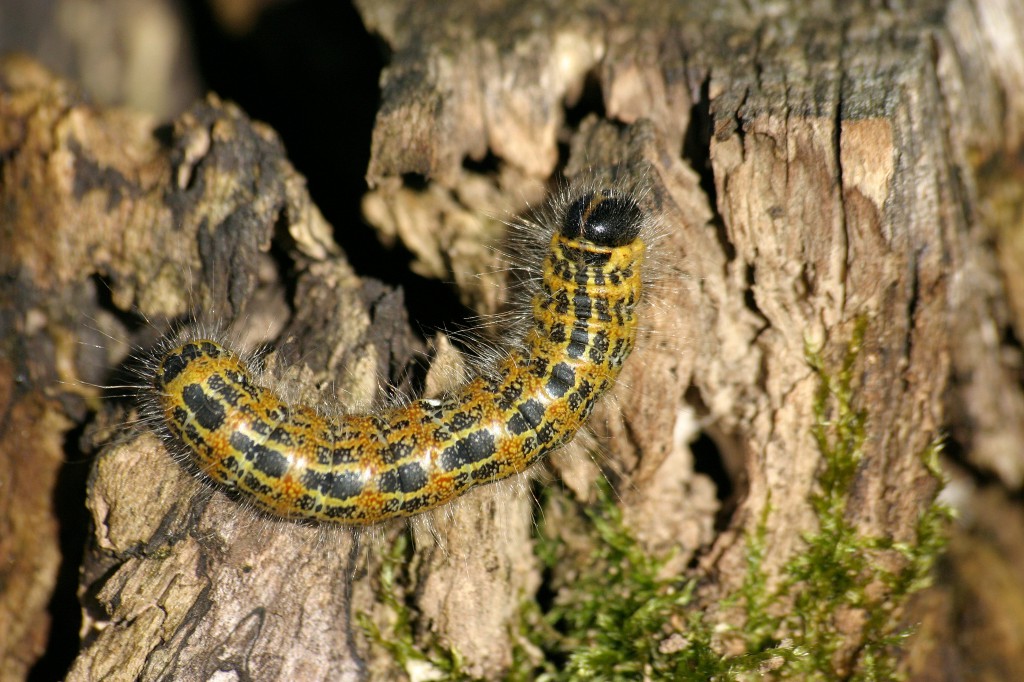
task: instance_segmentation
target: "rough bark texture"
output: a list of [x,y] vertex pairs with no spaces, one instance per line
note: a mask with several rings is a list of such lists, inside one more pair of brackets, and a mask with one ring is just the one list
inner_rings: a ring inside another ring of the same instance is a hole
[[[759,569],[772,585],[820,522],[811,502],[824,464],[813,433],[821,379],[808,362],[809,346],[836,373],[860,324],[865,335],[852,372],[855,407],[865,414],[863,456],[850,486],[846,518],[862,535],[910,544],[937,485],[921,456],[945,427],[956,445],[953,492],[965,514],[935,588],[892,617],[923,623],[905,661],[913,679],[958,679],[972,670],[994,680],[1023,677],[1021,539],[1019,491],[1024,481],[1024,399],[1019,376],[1022,323],[1019,154],[1024,126],[1024,4],[936,0],[899,13],[865,6],[650,3],[610,9],[600,2],[579,5],[357,2],[366,26],[390,47],[362,211],[387,242],[404,244],[417,274],[456,283],[462,300],[491,313],[503,299],[492,273],[503,227],[488,216],[538,203],[556,170],[570,177],[619,165],[645,174],[664,233],[652,250],[654,281],[640,346],[594,421],[601,465],[614,479],[627,522],[650,552],[676,551],[673,570],[702,579],[696,600],[710,619],[743,628],[743,615],[718,603],[742,582],[755,535],[770,549]],[[82,442],[96,453],[86,491],[92,527],[80,578],[85,637],[67,679],[208,679],[224,673],[255,680],[390,678],[400,667],[357,628],[353,614],[364,613],[386,630],[396,613],[381,597],[382,560],[401,526],[356,535],[267,520],[193,478],[144,426],[129,402],[100,399],[130,347],[147,347],[179,315],[229,326],[248,348],[274,344],[266,365],[296,399],[357,409],[374,405],[381,380],[406,391],[420,345],[406,320],[401,292],[355,274],[272,130],[211,95],[167,124],[148,116],[90,104],[75,89],[24,58],[0,63],[0,263],[3,323],[0,359],[0,524],[0,678],[20,680],[47,646],[47,605],[59,563],[56,506],[61,461]],[[536,504],[526,484],[479,489],[412,528],[418,543],[404,570],[401,598],[414,615],[413,639],[458,650],[468,675],[499,679],[512,665],[522,602],[534,596],[543,578],[531,537]],[[721,511],[712,480],[698,472],[690,442],[701,430],[711,438],[737,492]],[[866,614],[843,608],[832,615],[844,642],[833,657],[835,675],[857,670]],[[580,499],[592,499],[599,470],[586,456],[555,456],[550,467]],[[439,338],[425,390],[442,391],[460,361]],[[872,560],[898,570],[904,555],[881,548]]]

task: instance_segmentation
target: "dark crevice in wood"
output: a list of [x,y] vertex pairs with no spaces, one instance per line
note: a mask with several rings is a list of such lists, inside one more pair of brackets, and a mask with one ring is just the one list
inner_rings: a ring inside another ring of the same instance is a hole
[[[714,173],[710,158],[710,145],[713,128],[713,122],[710,109],[711,105],[709,90],[711,78],[709,74],[701,81],[698,98],[689,111],[689,124],[684,136],[681,156],[700,178],[700,186],[707,197],[709,206],[713,208],[717,206],[717,191],[714,180]],[[735,256],[734,252],[728,256],[730,261]],[[725,242],[722,246],[727,246],[727,250],[732,247]]]
[[564,122],[564,127],[571,131],[577,130],[584,119],[591,115],[602,119],[606,118],[604,99],[599,72],[596,67],[585,74],[581,95],[575,102],[565,107]]
[[479,175],[490,177],[495,175],[501,170],[502,160],[491,151],[488,151],[488,153],[478,160],[468,157],[464,159],[462,165],[464,170]]
[[28,682],[46,682],[50,680],[63,679],[79,650],[79,631],[81,624],[81,607],[78,602],[77,593],[80,576],[80,565],[85,552],[89,526],[81,511],[85,504],[86,480],[89,474],[89,460],[83,458],[78,446],[86,427],[84,423],[69,431],[66,438],[65,462],[60,470],[53,496],[54,513],[59,523],[59,537],[61,560],[56,583],[47,610],[52,623],[45,654],[33,666],[27,678]]
[[714,483],[716,487],[716,498],[723,503],[732,497],[734,490],[734,484],[722,460],[722,455],[713,439],[705,432],[701,432],[697,439],[690,444],[690,448],[694,456],[694,468],[695,472],[709,477]]

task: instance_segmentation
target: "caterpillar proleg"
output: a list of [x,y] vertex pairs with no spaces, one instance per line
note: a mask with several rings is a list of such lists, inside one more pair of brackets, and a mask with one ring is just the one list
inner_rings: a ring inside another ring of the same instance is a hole
[[640,232],[646,216],[631,195],[607,189],[587,192],[565,207],[543,262],[540,284],[530,303],[531,320],[522,342],[502,359],[493,375],[481,375],[440,400],[423,399],[379,413],[326,418],[310,406],[290,405],[257,381],[239,355],[211,339],[187,340],[159,358],[153,381],[155,401],[163,427],[210,479],[232,490],[263,511],[285,518],[351,525],[367,525],[423,512],[450,502],[474,486],[501,480],[523,471],[553,450],[567,443],[585,423],[598,399],[612,387],[636,340],[645,244]]

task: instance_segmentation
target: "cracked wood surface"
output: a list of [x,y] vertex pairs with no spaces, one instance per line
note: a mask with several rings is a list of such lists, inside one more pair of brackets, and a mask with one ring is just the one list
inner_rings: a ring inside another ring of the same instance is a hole
[[[866,7],[637,4],[611,11],[603,3],[435,6],[417,2],[357,3],[365,21],[391,48],[373,140],[364,213],[382,234],[409,247],[416,272],[456,283],[464,300],[485,311],[501,305],[494,281],[466,275],[487,270],[500,226],[484,216],[536,203],[560,162],[569,176],[624,159],[645,165],[666,236],[656,245],[657,299],[618,393],[595,417],[603,466],[615,474],[628,523],[651,550],[677,549],[680,567],[698,556],[711,618],[735,618],[713,605],[742,576],[745,539],[770,496],[765,571],[771,581],[816,523],[808,500],[822,461],[810,433],[817,382],[806,360],[806,344],[821,345],[828,363],[838,365],[857,318],[869,320],[855,388],[868,417],[867,453],[855,480],[848,517],[866,533],[905,541],[934,486],[917,455],[949,423],[970,465],[992,472],[1012,491],[1024,481],[1024,399],[1011,368],[1020,354],[1000,334],[1014,322],[1015,252],[992,250],[1016,196],[1005,176],[1024,133],[1023,7],[1007,2],[931,2],[900,14]],[[418,347],[397,292],[355,276],[272,131],[212,96],[163,126],[143,115],[89,105],[74,89],[21,59],[4,62],[1,74],[4,219],[5,390],[4,471],[29,484],[3,487],[3,550],[19,579],[0,593],[0,631],[16,633],[4,654],[4,678],[20,679],[45,642],[45,605],[57,562],[54,518],[44,516],[65,446],[53,436],[82,421],[100,396],[77,382],[103,383],[129,344],[151,344],[157,330],[125,323],[124,311],[138,310],[155,324],[189,311],[235,323],[247,345],[277,344],[267,363],[306,399],[372,405],[380,378],[400,385]],[[252,679],[383,679],[397,671],[352,628],[354,610],[387,622],[373,579],[395,527],[361,538],[371,551],[359,554],[352,536],[242,515],[231,499],[198,483],[145,431],[124,434],[129,407],[115,402],[86,430],[86,441],[108,444],[96,456],[87,499],[95,526],[81,576],[87,637],[68,679],[206,679],[227,670]],[[471,674],[492,679],[507,672],[520,602],[535,591],[541,575],[530,549],[533,502],[525,486],[480,490],[421,526],[406,599],[417,610],[417,640],[437,639],[460,650]],[[714,486],[696,470],[686,437],[702,427],[713,439],[738,488],[726,529],[716,531]],[[582,498],[591,495],[597,469],[579,454],[554,458],[553,467]],[[960,662],[996,657],[1013,671],[1013,637],[1004,637],[989,654],[962,650]],[[851,663],[859,641],[857,614],[836,615],[850,646],[838,656]],[[943,665],[925,641],[912,669],[923,679]]]

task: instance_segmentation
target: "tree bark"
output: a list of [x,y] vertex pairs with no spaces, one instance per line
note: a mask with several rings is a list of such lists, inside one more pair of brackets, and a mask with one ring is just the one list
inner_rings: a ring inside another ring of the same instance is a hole
[[[913,679],[951,679],[985,661],[992,675],[1020,676],[1021,645],[1012,636],[1024,599],[1009,528],[993,544],[978,539],[1020,505],[993,492],[970,495],[973,524],[958,528],[940,584],[904,608],[904,591],[879,577],[909,571],[939,484],[927,458],[945,429],[954,448],[955,491],[991,476],[1001,490],[1018,492],[1024,480],[1024,395],[1020,387],[1019,161],[1024,112],[1024,4],[938,0],[899,12],[862,5],[591,6],[436,4],[357,1],[366,26],[389,45],[362,212],[386,242],[403,244],[418,275],[455,282],[461,300],[486,313],[507,306],[496,253],[503,227],[487,214],[520,213],[541,200],[554,175],[603,177],[612,167],[642,177],[659,218],[641,340],[615,391],[591,419],[594,434],[535,472],[548,486],[559,477],[580,504],[594,503],[602,474],[612,480],[626,526],[650,555],[673,554],[664,571],[698,585],[683,613],[702,613],[721,654],[743,650],[758,625],[734,595],[749,594],[752,564],[781,611],[803,608],[792,566],[827,526],[820,501],[837,490],[840,522],[870,547],[860,581],[865,601],[821,604],[836,643],[819,674],[830,680],[864,673],[876,610],[894,622],[924,623],[902,662]],[[47,599],[57,564],[56,519],[45,514],[76,424],[95,455],[86,495],[93,526],[81,572],[84,640],[67,679],[208,679],[223,671],[249,679],[361,679],[424,675],[424,664],[399,659],[358,624],[372,622],[391,643],[407,636],[420,650],[458,652],[463,674],[495,680],[522,663],[524,605],[542,590],[569,589],[584,565],[541,566],[533,531],[540,516],[563,544],[600,542],[551,504],[539,511],[529,482],[485,487],[410,527],[416,545],[396,565],[389,555],[407,529],[399,523],[356,534],[266,519],[189,474],[124,400],[99,400],[130,348],[148,348],[181,315],[227,329],[249,349],[268,348],[267,374],[297,401],[362,410],[378,404],[381,380],[406,393],[423,345],[408,322],[401,291],[357,275],[360,253],[343,253],[273,131],[211,94],[164,127],[145,115],[96,106],[28,60],[0,64],[4,318],[2,462],[12,484],[0,487],[0,554],[10,558],[0,600],[3,679],[20,679],[45,645]],[[957,595],[975,594],[979,617],[1002,624],[956,647]],[[438,336],[425,382],[428,394],[447,389],[462,359]],[[827,482],[838,452],[852,442],[842,486]],[[660,632],[662,648],[690,632],[680,620]],[[998,567],[999,582],[979,578],[978,553]],[[780,616],[770,637],[785,643],[795,622]],[[781,655],[765,670],[783,678],[795,663]]]

